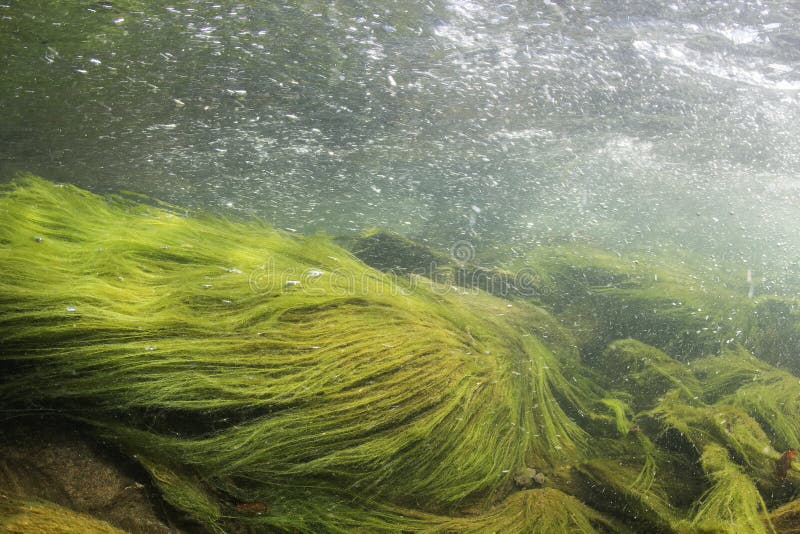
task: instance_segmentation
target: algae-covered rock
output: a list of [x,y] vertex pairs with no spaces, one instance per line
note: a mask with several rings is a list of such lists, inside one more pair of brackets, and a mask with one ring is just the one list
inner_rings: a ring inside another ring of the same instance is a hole
[[349,246],[353,253],[362,261],[368,265],[382,271],[393,272],[397,274],[420,274],[431,278],[439,268],[447,266],[450,262],[451,258],[428,247],[392,232],[376,230],[371,230],[350,241]]
[[514,476],[514,483],[521,488],[529,488],[537,486],[543,486],[546,482],[546,475],[534,468],[526,467],[517,471]]
[[[176,520],[163,517],[163,504],[156,491],[149,486],[147,476],[136,465],[97,441],[83,426],[40,415],[15,420],[14,425],[3,424],[0,434],[0,495],[20,503],[26,502],[47,503],[77,512],[76,518],[90,516],[131,534],[155,534],[179,531]],[[42,519],[55,508],[45,507],[38,512]],[[53,527],[40,532],[54,532]]]
[[794,343],[800,328],[795,299],[779,296],[750,299],[745,269],[740,266],[732,267],[684,250],[658,253],[651,250],[638,253],[614,253],[586,246],[538,247],[514,263],[514,269],[531,269],[543,283],[538,299],[549,309],[570,321],[586,358],[590,361],[616,339],[633,338],[659,349],[682,362],[718,352],[720,346],[738,342],[765,360],[800,369],[800,345]]
[[534,280],[525,272],[515,273],[499,268],[486,268],[474,263],[474,250],[472,244],[466,241],[457,241],[448,254],[436,250],[395,233],[373,229],[365,232],[355,238],[342,240],[357,258],[378,270],[396,275],[423,275],[443,285],[484,291],[490,294],[505,298],[516,296],[531,296],[537,294]]

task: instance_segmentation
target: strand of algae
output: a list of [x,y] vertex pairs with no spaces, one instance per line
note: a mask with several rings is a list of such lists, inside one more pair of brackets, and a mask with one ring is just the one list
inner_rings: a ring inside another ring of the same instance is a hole
[[[95,425],[99,432],[131,454],[139,454],[169,501],[211,528],[224,521],[210,500],[270,502],[272,511],[258,521],[282,528],[294,525],[316,531],[333,531],[355,521],[389,531],[405,524],[393,510],[399,504],[406,515],[447,512],[470,503],[486,510],[508,493],[514,472],[532,461],[542,468],[581,453],[586,434],[553,398],[579,403],[584,396],[560,373],[560,363],[549,347],[501,317],[483,317],[485,304],[502,305],[486,296],[444,295],[406,280],[389,278],[363,265],[324,237],[305,239],[283,234],[259,223],[183,217],[176,213],[27,178],[3,191],[0,208],[14,224],[1,224],[0,339],[4,372],[0,393],[3,405],[32,410],[45,406]],[[306,524],[298,518],[298,508],[315,515]],[[228,508],[223,514],[247,520]],[[321,513],[328,506],[340,512]]]
[[630,421],[631,415],[631,409],[628,402],[618,398],[603,398],[599,402],[611,411],[613,415],[614,428],[619,436],[625,436],[631,431],[632,425]]

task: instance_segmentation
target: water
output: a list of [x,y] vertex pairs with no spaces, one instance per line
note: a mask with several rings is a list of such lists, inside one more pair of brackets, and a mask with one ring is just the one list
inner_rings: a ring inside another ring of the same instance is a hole
[[0,113],[3,117],[0,177],[25,170],[99,191],[133,190],[185,206],[253,214],[282,227],[345,233],[376,225],[443,244],[478,236],[491,243],[532,243],[553,237],[597,240],[616,246],[676,242],[741,261],[784,267],[800,250],[792,222],[798,217],[800,37],[796,24],[799,9],[795,2],[638,2],[524,3],[463,1],[407,3],[385,1],[365,2],[60,2],[41,2],[5,2],[0,8]]
[[[792,450],[800,445],[800,262],[800,3],[792,1],[504,1],[500,0],[94,1],[0,0],[0,182],[26,172],[99,193],[121,193],[148,206],[116,203],[37,180],[0,197],[0,521],[35,506],[15,492],[63,503],[93,501],[68,484],[63,495],[48,493],[51,480],[93,479],[152,527],[165,512],[190,532],[235,530],[246,524],[269,531],[545,531],[665,531],[770,532],[760,517],[766,509],[779,527],[796,519],[800,481]],[[37,447],[64,433],[77,433],[41,454]],[[88,508],[99,518],[113,517],[105,500]],[[107,448],[121,455],[105,463],[88,452]],[[163,495],[167,512],[155,511],[146,495]]]

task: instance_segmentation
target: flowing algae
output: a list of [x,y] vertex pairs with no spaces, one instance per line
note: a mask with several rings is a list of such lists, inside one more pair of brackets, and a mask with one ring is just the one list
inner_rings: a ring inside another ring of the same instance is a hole
[[[800,476],[795,466],[782,481],[775,477],[775,460],[800,437],[800,390],[793,299],[776,295],[750,299],[729,269],[700,267],[689,258],[644,256],[636,260],[582,246],[542,246],[496,270],[460,263],[447,264],[447,256],[391,234],[373,231],[347,242],[353,254],[326,236],[297,237],[257,221],[184,214],[179,209],[119,196],[107,197],[25,176],[4,189],[0,198],[0,406],[7,426],[25,416],[70,423],[140,466],[170,510],[191,519],[187,530],[218,532],[790,532],[796,522]],[[96,527],[96,519],[0,486],[0,529],[13,532],[24,520],[67,525],[77,532]],[[534,487],[519,487],[520,473],[533,468],[544,475]],[[411,258],[436,264],[390,268]],[[524,269],[537,275],[521,280],[510,274]]]

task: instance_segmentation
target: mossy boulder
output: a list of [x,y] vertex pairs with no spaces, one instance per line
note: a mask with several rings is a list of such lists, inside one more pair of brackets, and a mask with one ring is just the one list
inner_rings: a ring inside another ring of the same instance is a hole
[[800,372],[800,316],[797,299],[786,295],[763,295],[751,298],[746,268],[729,266],[687,251],[613,253],[582,245],[537,247],[527,254],[510,262],[510,271],[529,270],[539,282],[536,300],[570,324],[587,362],[597,356],[615,339],[633,338],[655,347],[684,362],[718,352],[733,344],[741,344],[761,359]]
[[381,271],[394,273],[400,275],[417,274],[431,278],[442,268],[449,266],[451,258],[424,245],[393,232],[375,229],[364,232],[355,238],[345,242],[353,254],[366,264]]

